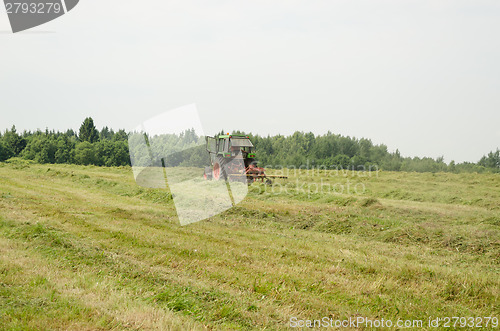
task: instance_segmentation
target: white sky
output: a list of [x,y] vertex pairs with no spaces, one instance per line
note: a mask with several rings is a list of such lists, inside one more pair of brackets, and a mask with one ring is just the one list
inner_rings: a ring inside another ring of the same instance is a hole
[[5,11],[0,11],[0,126],[2,130],[14,124],[21,130],[78,128],[85,117],[92,116],[99,129],[105,125],[130,130],[151,117],[180,106],[196,103],[206,133],[237,129],[262,134],[290,134],[297,130],[322,134],[328,131],[345,135],[370,138],[375,143],[386,143],[392,152],[397,148],[406,156],[445,156],[446,161],[476,161],[484,154],[500,146],[500,1],[446,1],[300,0],[166,1],[81,0],[78,6],[63,17],[24,33],[12,34]]

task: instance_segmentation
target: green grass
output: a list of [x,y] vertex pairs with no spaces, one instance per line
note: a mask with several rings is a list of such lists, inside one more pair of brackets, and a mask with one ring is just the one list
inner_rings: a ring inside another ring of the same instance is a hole
[[277,180],[272,187],[256,183],[251,186],[249,195],[237,206],[208,220],[182,227],[178,223],[170,192],[159,189],[145,189],[136,185],[130,168],[107,168],[60,165],[41,165],[14,161],[0,166],[0,328],[18,330],[33,329],[116,330],[127,329],[286,329],[291,318],[316,319],[326,316],[338,319],[360,316],[376,319],[423,319],[450,316],[500,316],[500,174],[428,174],[383,172],[360,175],[356,173],[295,173],[287,180]]

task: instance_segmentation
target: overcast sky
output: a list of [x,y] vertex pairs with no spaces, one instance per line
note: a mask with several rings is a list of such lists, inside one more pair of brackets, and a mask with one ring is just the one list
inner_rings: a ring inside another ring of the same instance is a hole
[[9,128],[14,124],[21,130],[78,128],[85,117],[92,116],[98,128],[105,126],[130,130],[149,118],[179,106],[196,103],[206,132],[237,129],[265,135],[290,134],[298,130],[323,134],[329,131],[387,144],[391,152],[398,148],[404,156],[445,156],[446,161],[478,161],[482,155],[500,146],[500,1],[463,1],[401,1],[347,0],[219,1],[153,0],[147,1],[81,0],[78,6],[63,17],[24,33],[12,34],[5,11],[0,11],[0,129]]

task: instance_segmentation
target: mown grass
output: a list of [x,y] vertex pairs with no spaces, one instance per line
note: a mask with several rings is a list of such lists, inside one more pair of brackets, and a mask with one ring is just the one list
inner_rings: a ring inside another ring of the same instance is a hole
[[[182,227],[178,224],[171,194],[165,190],[140,188],[135,183],[130,168],[107,168],[36,164],[14,161],[0,165],[0,321],[3,329],[179,329],[286,329],[291,318],[312,319],[328,316],[336,319],[363,316],[374,319],[427,319],[431,316],[499,316],[500,268],[500,176],[484,174],[348,173],[295,173],[286,181],[276,181],[272,187],[256,183],[251,186],[249,196],[237,206],[208,220]],[[347,192],[348,185],[359,189]]]

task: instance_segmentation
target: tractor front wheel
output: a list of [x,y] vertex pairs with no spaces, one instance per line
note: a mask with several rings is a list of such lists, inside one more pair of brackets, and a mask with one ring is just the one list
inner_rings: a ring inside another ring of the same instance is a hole
[[212,174],[214,180],[220,180],[222,176],[222,169],[219,163],[217,162],[215,163],[214,164]]
[[204,172],[204,179],[207,180],[212,180],[212,171],[211,167],[205,167]]
[[226,180],[228,179],[227,174],[227,169],[228,165],[225,159],[220,157],[214,161],[213,166],[213,170],[212,172],[214,181],[215,180]]

